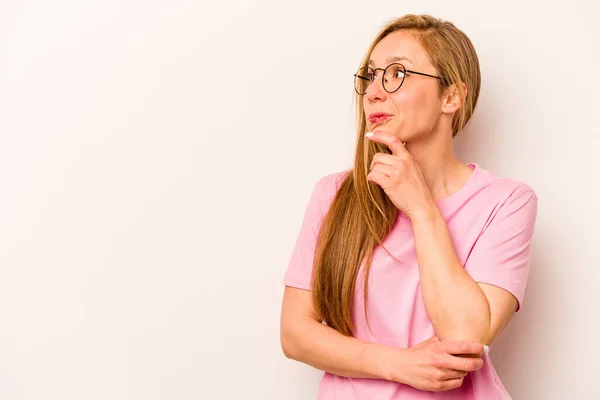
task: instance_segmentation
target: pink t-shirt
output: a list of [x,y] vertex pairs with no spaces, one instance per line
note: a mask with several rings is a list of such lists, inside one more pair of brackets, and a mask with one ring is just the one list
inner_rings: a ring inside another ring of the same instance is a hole
[[[436,203],[449,229],[458,258],[471,277],[476,281],[495,285],[513,293],[521,309],[529,271],[531,242],[537,211],[537,197],[531,187],[520,181],[501,178],[473,163],[468,165],[475,170],[465,185],[457,192]],[[369,279],[368,308],[371,331],[367,327],[363,311],[363,279],[358,278],[355,291],[352,316],[355,327],[355,337],[365,341],[401,348],[408,348],[433,336],[435,332],[425,308],[422,296],[411,221],[400,211],[392,229],[384,241],[385,247],[397,258],[406,264],[400,264],[390,257],[379,244],[375,249]],[[325,372],[321,381],[318,399],[327,400],[468,399],[510,399],[495,370],[489,356],[484,355],[484,367],[466,376],[460,388],[442,392],[422,391],[400,383],[379,379],[346,378]],[[283,281],[285,285],[310,290],[316,237],[322,221],[347,170],[323,176],[315,185]]]

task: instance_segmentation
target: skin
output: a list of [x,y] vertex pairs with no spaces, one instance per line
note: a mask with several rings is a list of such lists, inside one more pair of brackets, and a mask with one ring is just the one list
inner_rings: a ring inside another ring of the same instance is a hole
[[[383,124],[368,124],[368,129],[375,134],[368,139],[387,145],[393,154],[377,153],[367,179],[381,186],[395,205],[412,220],[424,302],[437,335],[408,349],[390,347],[345,336],[315,319],[310,291],[287,286],[284,291],[280,323],[281,346],[286,356],[317,368],[340,376],[385,379],[406,384],[422,390],[441,391],[460,387],[467,373],[483,367],[484,344],[490,344],[508,322],[516,307],[516,299],[508,292],[494,286],[474,282],[458,262],[444,221],[434,203],[461,189],[473,171],[453,157],[451,125],[453,113],[460,108],[460,98],[453,89],[441,95],[437,79],[413,74],[406,78],[402,87],[392,95],[381,88],[381,70],[377,78],[369,87],[363,99],[366,116],[375,112],[385,112],[393,116]],[[400,31],[389,35],[376,45],[371,57],[373,67],[386,68],[389,57],[407,57],[402,61],[407,69],[437,75],[424,49],[410,34]]]
[[[367,118],[368,130],[374,134],[369,139],[385,145],[392,150],[392,154],[379,153],[375,155],[367,179],[380,185],[395,205],[411,219],[415,236],[415,243],[425,304],[432,323],[441,339],[474,340],[488,345],[507,324],[518,304],[511,293],[495,286],[474,282],[458,261],[445,223],[435,203],[461,189],[472,173],[471,169],[456,159],[453,153],[451,124],[454,113],[461,107],[461,99],[454,85],[441,94],[437,79],[414,74],[407,76],[401,88],[392,94],[384,90],[379,77],[382,71],[378,71],[378,78],[368,88],[363,100],[366,117],[375,112],[385,112],[393,116],[382,123],[371,124]],[[423,47],[410,33],[400,31],[389,35],[376,45],[370,60],[372,67],[386,68],[391,57],[405,57],[406,68],[438,76]]]
[[[367,130],[378,134],[398,136],[421,170],[424,182],[435,201],[446,197],[461,188],[468,179],[472,170],[454,157],[452,146],[451,124],[453,113],[460,108],[460,99],[455,94],[440,98],[439,79],[414,74],[407,76],[401,88],[393,93],[386,93],[381,84],[381,71],[377,71],[377,79],[368,88],[362,99],[366,117],[375,112],[385,112],[393,116],[382,124],[372,124],[367,120]],[[372,68],[384,68],[390,64],[386,59],[396,56],[408,58],[400,61],[408,69],[433,75],[439,75],[431,64],[427,53],[415,38],[409,33],[398,31],[389,35],[377,44],[370,58]]]

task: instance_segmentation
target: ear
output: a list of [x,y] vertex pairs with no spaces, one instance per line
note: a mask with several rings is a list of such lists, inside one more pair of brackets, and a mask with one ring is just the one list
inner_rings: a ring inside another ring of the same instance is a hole
[[442,112],[445,113],[451,114],[457,111],[462,105],[467,95],[467,86],[462,82],[458,82],[448,87],[445,91],[442,101]]

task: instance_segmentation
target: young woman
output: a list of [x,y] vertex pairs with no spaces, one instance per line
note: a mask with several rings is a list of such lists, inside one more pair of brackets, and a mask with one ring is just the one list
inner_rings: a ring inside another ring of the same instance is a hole
[[531,187],[523,182],[502,178],[474,163],[463,165],[453,154],[452,141],[473,115],[480,89],[479,61],[470,39],[451,23],[427,16],[405,15],[386,26],[374,40],[354,78],[357,95],[358,127],[354,168],[326,175],[315,184],[284,279],[285,288],[281,318],[281,345],[286,356],[325,371],[319,390],[319,399],[357,400],[378,399],[510,399],[487,354],[488,348],[522,304],[529,271],[531,243],[537,211],[537,197]]

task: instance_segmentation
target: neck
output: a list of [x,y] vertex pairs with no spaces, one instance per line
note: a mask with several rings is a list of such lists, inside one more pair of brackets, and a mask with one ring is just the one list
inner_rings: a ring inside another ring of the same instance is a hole
[[472,170],[456,159],[453,150],[451,132],[434,132],[416,141],[406,142],[406,149],[410,152],[422,173],[426,184],[431,194],[434,201],[438,201],[460,190],[469,178]]

